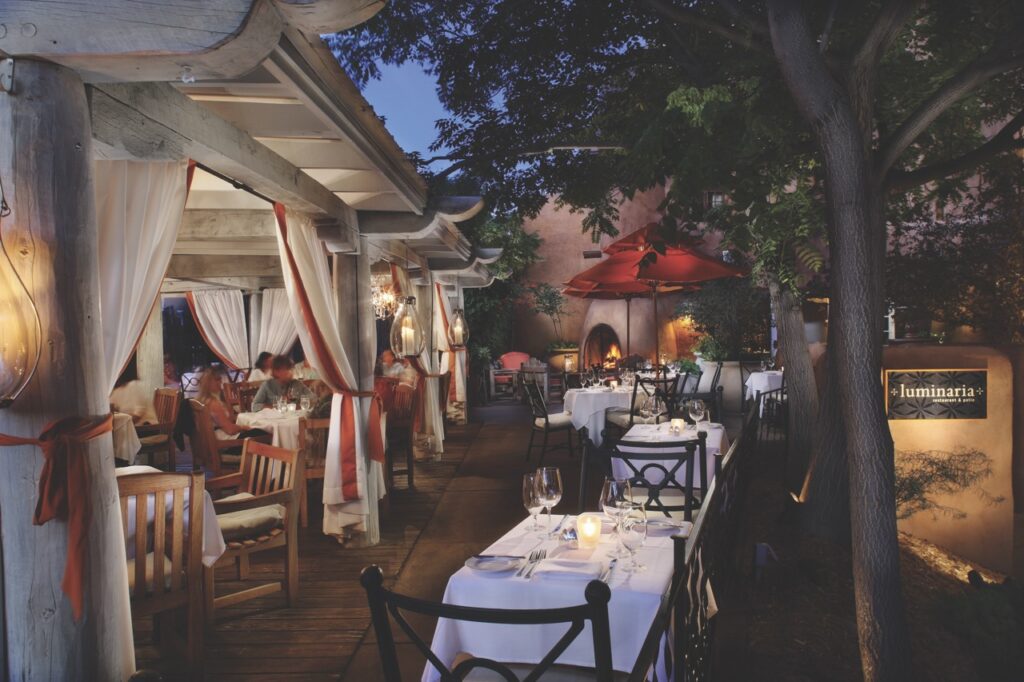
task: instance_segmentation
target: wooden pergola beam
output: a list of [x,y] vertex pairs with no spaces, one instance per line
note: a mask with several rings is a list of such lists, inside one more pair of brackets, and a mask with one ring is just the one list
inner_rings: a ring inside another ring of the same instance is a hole
[[280,256],[199,255],[172,255],[165,277],[180,279],[207,279],[215,277],[281,277]]
[[340,230],[335,242],[349,244],[352,252],[358,247],[354,236],[357,220],[355,211],[329,190],[291,163],[244,132],[165,83],[139,83],[135,84],[102,84],[87,86],[94,140],[101,146],[100,155],[106,158],[158,159],[175,158],[190,158],[246,185],[262,195],[296,209],[336,221]]

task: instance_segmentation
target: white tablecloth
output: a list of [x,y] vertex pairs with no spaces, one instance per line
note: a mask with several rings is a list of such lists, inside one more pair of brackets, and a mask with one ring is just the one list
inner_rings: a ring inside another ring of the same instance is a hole
[[571,419],[573,426],[578,430],[587,427],[589,437],[598,447],[602,442],[602,432],[605,427],[605,410],[609,408],[628,408],[632,398],[632,388],[621,387],[614,390],[606,388],[571,389],[566,392],[564,398],[564,410],[571,413]]
[[[625,434],[619,445],[620,450],[629,452],[628,444],[630,440],[647,442],[670,441],[696,439],[697,429],[690,427],[686,429],[679,435],[672,434],[670,422],[657,425],[636,424]],[[700,429],[707,433],[706,448],[706,462],[709,483],[714,476],[715,455],[720,452],[727,452],[730,444],[725,428],[721,425],[702,422]],[[624,461],[619,459],[612,459],[613,474],[620,478],[628,478],[633,475]],[[659,483],[664,476],[656,469],[651,469],[644,476],[652,483]],[[669,460],[644,460],[636,463],[639,469],[643,463],[659,462],[670,471],[675,462]],[[685,486],[687,468],[685,464],[677,472],[676,481]],[[699,467],[694,473],[694,486],[699,487],[701,483]]]
[[141,448],[141,444],[131,415],[122,413],[114,413],[113,417],[112,432],[114,455],[116,459],[131,463],[135,462],[136,456]]
[[304,411],[298,410],[281,413],[274,408],[265,408],[258,412],[239,413],[236,423],[246,428],[257,428],[272,433],[272,445],[292,450],[297,450],[299,441],[299,420],[308,414]]
[[[210,493],[204,490],[203,534],[202,549],[202,563],[207,566],[213,566],[226,550],[226,544],[216,518],[216,513]],[[129,498],[127,513],[128,518],[126,542],[127,559],[134,559],[136,517],[135,498]],[[165,473],[153,467],[137,465],[114,469],[117,477],[146,473]],[[148,500],[147,518],[149,525],[153,523],[154,517],[155,495],[149,495]],[[166,512],[169,516],[173,509],[173,495],[166,495]],[[187,519],[189,504],[189,490],[185,489],[184,504]]]
[[765,393],[769,391],[780,389],[783,384],[783,370],[770,370],[772,371],[755,372],[751,373],[746,382],[746,397],[748,400],[753,399],[760,393]]
[[[628,559],[621,559],[609,580],[612,595],[609,607],[613,668],[623,672],[631,671],[663,596],[668,588],[673,569],[672,539],[668,536],[652,534],[636,555],[647,568],[644,572],[630,574],[620,570]],[[485,608],[528,609],[566,607],[585,603],[584,591],[589,579],[555,579],[536,576],[528,580],[510,574],[488,575],[463,567],[450,577],[443,599],[444,603]],[[443,662],[449,665],[460,652],[508,663],[538,663],[565,632],[566,624],[535,626],[487,624],[439,619],[431,648]],[[527,556],[540,542],[537,533],[525,531],[526,520],[488,548],[485,553]],[[557,660],[561,665],[594,666],[592,636],[589,625]],[[596,550],[573,550],[574,559],[589,551],[589,558],[606,562],[614,543],[606,533]],[[440,679],[438,672],[428,662],[422,677],[423,682],[434,682]],[[546,539],[541,546],[551,552],[558,542]]]

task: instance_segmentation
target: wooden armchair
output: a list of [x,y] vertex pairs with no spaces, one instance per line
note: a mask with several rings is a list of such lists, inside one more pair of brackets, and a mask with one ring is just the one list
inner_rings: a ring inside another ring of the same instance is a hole
[[236,413],[241,412],[240,406],[239,383],[224,381],[221,389],[225,404]]
[[325,473],[325,466],[327,442],[330,425],[330,419],[301,418],[299,422],[299,451],[305,461],[305,478],[301,493],[300,519],[302,527],[308,527],[309,516],[308,509],[308,482],[312,480],[323,480]]
[[[409,489],[414,488],[414,445],[415,435],[414,430],[415,416],[419,408],[418,392],[406,386],[399,386],[395,391],[392,408],[387,414],[387,445],[385,471],[387,490],[392,490],[394,486],[394,478],[396,474],[406,474]],[[406,465],[405,469],[396,471],[394,467],[395,443],[400,443],[405,452]]]
[[254,382],[242,382],[237,384],[238,400],[238,412],[251,412],[253,401],[263,381],[256,381]]
[[[161,648],[178,649],[172,653],[183,654],[194,669],[201,667],[203,624],[202,550],[204,498],[204,479],[201,473],[185,474],[146,473],[117,477],[125,541],[134,536],[128,547],[134,550],[133,558],[127,561],[132,614],[137,617],[154,616],[154,636]],[[185,641],[171,639],[174,633],[173,618],[180,609],[185,611]],[[151,498],[154,512],[150,522],[149,511]],[[188,497],[187,512],[185,505],[186,492]]]
[[136,429],[141,443],[140,453],[150,454],[151,461],[154,454],[165,451],[167,458],[166,469],[173,473],[176,469],[176,454],[177,450],[173,436],[179,414],[181,402],[181,394],[179,390],[172,388],[157,388],[154,394],[154,409],[158,420],[157,424],[137,425]]
[[191,429],[188,435],[195,467],[202,466],[214,475],[219,476],[238,466],[242,456],[228,452],[243,447],[244,441],[239,439],[221,440],[216,437],[214,423],[207,407],[197,399],[189,399],[189,403],[193,417]]
[[[206,484],[212,490],[236,489],[238,493],[215,501],[218,522],[227,544],[227,549],[214,567],[204,567],[206,619],[212,623],[217,609],[270,594],[285,589],[288,606],[294,606],[298,591],[298,521],[301,492],[304,485],[304,458],[296,451],[275,447],[247,438],[244,442],[239,472],[211,479]],[[237,565],[238,581],[248,579],[250,555],[275,548],[286,548],[285,580],[269,582],[219,597],[215,596],[215,569],[233,562]]]

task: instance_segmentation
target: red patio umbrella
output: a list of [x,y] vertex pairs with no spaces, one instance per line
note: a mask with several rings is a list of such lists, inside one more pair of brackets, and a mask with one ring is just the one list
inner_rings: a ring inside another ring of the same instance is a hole
[[[624,300],[626,304],[627,323],[626,356],[631,356],[631,312],[630,303],[633,298],[651,296],[651,287],[645,283],[636,282],[616,286],[616,288],[593,288],[586,290],[570,287],[563,290],[563,294],[574,297],[595,300]],[[660,288],[661,293],[668,293],[686,290],[690,287],[674,286]]]
[[623,251],[631,251],[642,250],[652,246],[662,244],[680,247],[695,247],[701,243],[700,237],[677,234],[667,240],[661,224],[652,222],[633,232],[610,243],[603,251],[609,255]]
[[[640,290],[644,289],[653,297],[656,352],[655,359],[661,354],[658,332],[657,295],[708,281],[747,275],[745,270],[698,252],[692,248],[684,246],[666,246],[663,253],[658,253],[650,243],[647,247],[636,246],[618,251],[605,260],[577,274],[566,284],[570,290],[588,292],[594,298],[597,292],[622,293],[624,298],[627,291],[635,292],[628,295],[640,295]],[[643,231],[653,232],[653,228],[649,225]]]

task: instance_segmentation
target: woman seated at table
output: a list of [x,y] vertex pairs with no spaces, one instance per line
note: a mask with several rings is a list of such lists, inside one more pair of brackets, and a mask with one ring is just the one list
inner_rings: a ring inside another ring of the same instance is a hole
[[223,374],[219,368],[207,368],[201,375],[198,382],[198,392],[195,398],[205,405],[214,424],[214,434],[220,440],[242,439],[252,437],[269,435],[266,431],[259,429],[248,429],[236,423],[237,414],[224,402],[222,394]]
[[286,356],[278,356],[273,359],[271,369],[271,377],[262,384],[253,401],[252,410],[257,412],[267,407],[274,407],[279,399],[283,399],[287,402],[295,402],[306,396],[315,402],[315,394],[304,384],[293,376],[294,363]]
[[155,411],[153,396],[153,391],[146,386],[137,377],[133,362],[119,377],[108,399],[113,411],[128,414],[136,425],[143,424],[155,424],[159,421]]
[[274,356],[270,352],[262,351],[259,355],[254,366],[246,381],[252,382],[265,381],[271,376],[271,367]]

